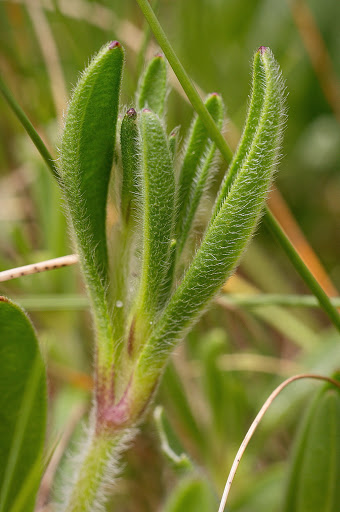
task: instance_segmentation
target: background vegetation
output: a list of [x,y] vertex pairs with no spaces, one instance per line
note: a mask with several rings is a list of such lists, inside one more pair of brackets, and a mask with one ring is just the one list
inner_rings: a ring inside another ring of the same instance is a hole
[[[179,1],[159,0],[158,16],[188,73],[204,92],[220,92],[227,106],[226,138],[235,148],[245,115],[250,79],[250,60],[258,45],[270,46],[281,66],[288,90],[288,119],[276,189],[271,194],[270,205],[300,253],[330,296],[340,287],[340,172],[339,28],[340,4],[335,0],[191,0]],[[175,354],[158,396],[177,440],[200,468],[200,474],[210,485],[212,496],[219,497],[236,450],[253,418],[270,391],[285,377],[307,369],[330,375],[340,364],[339,338],[320,309],[283,306],[272,301],[263,306],[263,295],[244,297],[241,303],[222,295]],[[126,48],[126,68],[123,87],[125,105],[133,106],[137,77],[144,64],[142,48],[147,36],[141,11],[133,0],[72,1],[54,0],[0,1],[0,41],[1,74],[54,155],[67,98],[80,70],[104,42],[117,38]],[[82,429],[74,426],[88,411],[91,385],[92,331],[77,267],[73,267],[1,283],[0,292],[18,301],[29,311],[37,329],[48,364],[50,405],[47,452],[59,441],[60,471],[68,472],[68,461],[62,454],[78,437]],[[0,266],[1,270],[67,254],[72,251],[58,189],[33,146],[5,102],[0,99]],[[230,511],[279,510],[284,492],[289,451],[299,418],[318,384],[299,383],[294,384],[274,405],[245,455],[232,491]],[[154,420],[150,417],[127,457],[126,471],[113,499],[121,511],[156,511],[177,483],[178,475],[160,451]],[[270,234],[262,226],[227,289],[233,293],[305,294],[309,293]],[[174,81],[174,90],[169,94],[168,125],[180,126],[183,135],[193,113]],[[44,504],[51,486],[47,477],[41,491],[40,504]],[[148,55],[153,55],[158,47],[151,41]]]

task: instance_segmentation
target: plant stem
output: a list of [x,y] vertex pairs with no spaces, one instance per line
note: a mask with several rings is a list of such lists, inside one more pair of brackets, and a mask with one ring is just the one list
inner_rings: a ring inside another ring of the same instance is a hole
[[[151,6],[147,0],[136,0],[140,7],[168,61],[182,86],[191,104],[204,123],[211,137],[216,144],[226,162],[230,163],[232,156],[232,152],[222,134],[219,130],[205,106],[183,66],[176,55]],[[314,277],[306,266],[293,246],[268,208],[266,208],[264,217],[266,224],[278,241],[295,268],[311,291],[317,298],[320,305],[340,333],[340,315]]]
[[13,96],[7,86],[0,75],[0,90],[11,108],[23,126],[29,136],[36,147],[52,173],[55,179],[59,177],[54,161],[46,146],[30,121]]
[[[317,298],[313,295],[276,294],[264,293],[234,293],[232,294],[224,294],[216,299],[218,303],[222,303],[228,306],[238,306],[246,308],[251,308],[261,306],[280,306],[289,307],[320,308]],[[84,295],[68,295],[61,294],[57,295],[28,295],[24,297],[14,297],[13,300],[29,311],[44,311],[75,310],[81,310],[88,309],[90,305],[88,297]],[[340,309],[340,297],[335,297],[330,299],[333,306]]]
[[328,296],[324,291],[302,260],[288,238],[280,227],[277,221],[268,208],[266,210],[265,222],[268,229],[269,229],[280,244],[291,262],[308,287],[317,298],[323,310],[324,310],[340,333],[340,315]]
[[155,14],[148,0],[137,0],[138,3],[144,15],[150,26],[153,33],[173,70],[177,77],[191,104],[204,123],[212,139],[213,139],[223,155],[228,164],[231,160],[232,156],[232,152],[215,123],[212,117],[206,108],[192,82],[174,51]]
[[[218,298],[218,302],[222,302],[227,305],[234,306],[239,306],[247,308],[262,306],[274,306],[297,307],[316,308],[320,307],[319,303],[316,297],[312,295],[275,294],[265,293],[267,294],[259,294],[237,293],[235,294],[225,294]],[[336,298],[329,299],[334,307],[340,307],[340,297],[336,297]]]
[[70,495],[64,509],[65,512],[92,512],[98,509],[105,501],[105,492],[104,485],[112,482],[115,475],[115,453],[119,455],[121,442],[121,435],[115,437],[106,433],[97,435],[94,432],[90,437],[86,452],[82,462]]

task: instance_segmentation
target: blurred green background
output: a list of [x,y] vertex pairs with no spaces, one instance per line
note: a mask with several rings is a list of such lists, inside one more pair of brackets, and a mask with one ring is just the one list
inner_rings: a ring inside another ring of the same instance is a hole
[[[335,294],[340,285],[340,114],[340,2],[333,0],[158,0],[158,17],[188,73],[204,92],[221,92],[227,108],[226,138],[234,148],[243,125],[249,92],[251,56],[260,44],[270,46],[280,64],[287,86],[288,120],[276,184],[281,194],[271,193],[271,205],[299,251],[328,292]],[[208,483],[214,504],[221,492],[236,450],[257,410],[280,380],[299,371],[315,370],[329,374],[340,365],[339,339],[320,310],[274,306],[238,307],[220,300],[203,318],[184,344],[177,350],[158,395],[177,440],[194,461],[199,478]],[[12,0],[0,0],[0,73],[55,157],[66,101],[79,73],[104,42],[117,38],[127,50],[122,105],[132,107],[139,73],[144,64],[142,48],[145,40],[145,22],[134,0]],[[50,446],[66,431],[72,432],[77,419],[86,413],[90,400],[92,345],[91,318],[77,298],[83,291],[78,269],[73,267],[1,283],[0,292],[17,300],[30,311],[47,358],[50,387]],[[0,96],[0,270],[68,254],[72,248],[59,192],[43,161],[4,100]],[[233,488],[230,505],[232,511],[280,510],[290,449],[298,419],[318,384],[296,383],[274,405],[245,455]],[[158,510],[181,477],[160,452],[155,425],[151,416],[127,457],[126,471],[113,500],[122,512]],[[309,293],[276,243],[262,225],[228,290],[235,292]],[[182,141],[192,117],[192,109],[175,87],[169,94],[167,119],[169,130],[180,124]],[[62,471],[68,473],[68,458],[61,459]],[[149,56],[158,50],[151,37]],[[62,437],[66,449],[70,435]],[[78,427],[71,439],[81,435]]]

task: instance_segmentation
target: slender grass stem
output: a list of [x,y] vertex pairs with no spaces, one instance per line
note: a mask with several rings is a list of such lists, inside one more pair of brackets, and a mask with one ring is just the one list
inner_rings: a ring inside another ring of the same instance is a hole
[[264,219],[266,226],[272,233],[284,250],[289,259],[305,283],[317,298],[321,307],[326,313],[340,333],[340,315],[328,296],[324,291],[302,260],[288,238],[280,227],[274,216],[272,214],[268,208]]
[[51,155],[41,138],[28,118],[11,93],[9,89],[0,75],[0,89],[5,99],[19,120],[49,168],[55,178],[59,178],[59,175],[55,165],[54,160]]
[[192,82],[174,51],[155,14],[151,6],[147,0],[137,0],[140,7],[168,61],[173,70],[176,75],[193,107],[204,123],[212,139],[213,139],[228,163],[232,160],[232,152],[215,123],[212,117],[206,108]]
[[[223,305],[230,307],[234,307],[253,308],[267,306],[295,307],[312,308],[319,308],[320,304],[315,296],[311,295],[277,294],[261,294],[235,293],[233,294],[224,294],[216,299],[217,303]],[[13,300],[29,311],[40,311],[81,310],[88,309],[90,305],[89,299],[84,295],[63,295],[65,294],[55,295],[28,295],[21,297],[14,297]],[[340,297],[336,297],[330,299],[333,306],[340,309]]]
[[[176,55],[151,6],[147,0],[136,0],[150,26],[153,33],[193,107],[204,123],[211,137],[216,144],[226,162],[230,163],[232,156],[232,152],[208,111],[181,63]],[[339,332],[340,332],[340,315],[305,264],[267,207],[265,211],[266,214],[264,218],[267,226],[274,235],[299,274],[312,292],[317,298],[321,306]]]
[[[316,297],[312,295],[275,294],[254,294],[238,293],[230,295],[226,294],[218,298],[218,301],[231,306],[239,306],[247,308],[262,306],[278,306],[293,307],[316,308],[320,307],[319,303]],[[336,298],[329,299],[334,307],[340,307],[340,297],[336,297]]]

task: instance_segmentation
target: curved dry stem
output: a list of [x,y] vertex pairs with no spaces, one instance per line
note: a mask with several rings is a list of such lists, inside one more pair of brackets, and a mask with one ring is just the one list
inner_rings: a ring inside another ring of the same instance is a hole
[[331,383],[340,389],[340,383],[333,379],[325,376],[305,373],[293,376],[287,379],[283,382],[271,393],[255,418],[242,442],[236,455],[229,474],[227,480],[219,507],[218,512],[223,512],[225,508],[232,483],[242,457],[249,442],[263,417],[276,397],[280,394],[283,389],[293,382],[302,379],[311,379],[320,380]]
[[11,280],[16,278],[38,273],[46,271],[58,269],[63,267],[70,266],[79,262],[78,254],[72,254],[68,255],[23,266],[7,270],[0,272],[0,282]]

